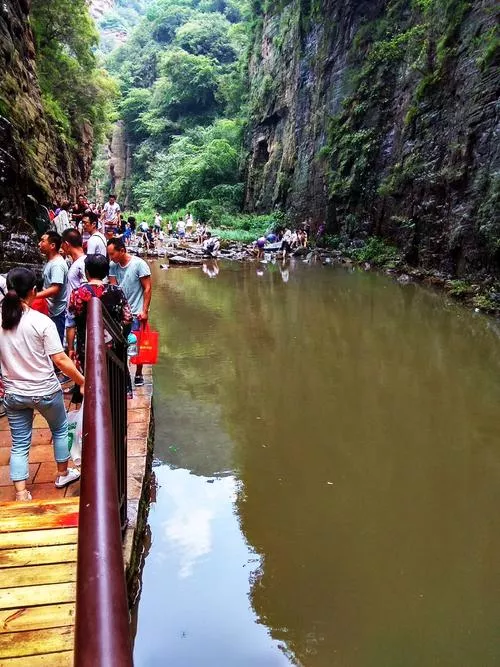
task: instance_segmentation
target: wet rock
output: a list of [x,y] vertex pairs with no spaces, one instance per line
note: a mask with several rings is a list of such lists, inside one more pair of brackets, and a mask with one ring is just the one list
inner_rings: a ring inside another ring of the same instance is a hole
[[192,256],[188,257],[184,255],[175,255],[169,258],[169,265],[202,265],[203,261],[201,258],[197,258]]
[[309,252],[308,248],[301,246],[293,251],[292,255],[295,257],[306,257]]

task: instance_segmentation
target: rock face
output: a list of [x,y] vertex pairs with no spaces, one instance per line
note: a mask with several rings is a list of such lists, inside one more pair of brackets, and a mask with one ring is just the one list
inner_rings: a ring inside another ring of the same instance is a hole
[[35,231],[40,232],[47,223],[47,210],[43,207],[55,198],[63,199],[76,197],[77,189],[85,186],[90,173],[93,138],[91,126],[83,125],[77,148],[70,148],[61,141],[57,131],[44,111],[37,79],[34,42],[29,22],[29,0],[5,0],[0,7],[0,120],[0,270],[4,270],[13,264],[39,261]]
[[454,275],[500,274],[499,157],[499,88],[498,51],[494,0],[293,0],[287,4],[267,3],[267,9],[257,9],[256,29],[250,67],[252,121],[248,136],[249,154],[245,203],[247,211],[265,212],[277,207],[288,210],[296,221],[311,216],[314,223],[326,222],[328,233],[362,237],[374,233],[399,246],[408,262]]

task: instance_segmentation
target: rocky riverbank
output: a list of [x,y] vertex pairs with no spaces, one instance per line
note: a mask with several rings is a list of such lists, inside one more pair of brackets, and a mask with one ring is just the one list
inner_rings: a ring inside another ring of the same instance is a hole
[[[431,288],[443,290],[450,296],[472,309],[500,316],[500,284],[492,277],[487,277],[481,282],[458,280],[445,273],[413,267],[404,262],[394,249],[388,246],[353,241],[343,245],[341,249],[313,248],[298,248],[290,254],[290,261],[301,261],[308,264],[321,264],[325,266],[354,266],[366,271],[378,270],[397,280],[400,284],[419,283]],[[191,242],[170,238],[167,244],[148,251],[144,247],[134,246],[129,247],[132,253],[164,260],[161,268],[166,269],[182,266],[201,267],[210,260],[217,260],[272,263],[283,260],[280,244],[268,244],[264,249],[264,255],[262,259],[257,258],[255,245],[223,240],[220,249],[216,254],[206,253],[200,245]]]

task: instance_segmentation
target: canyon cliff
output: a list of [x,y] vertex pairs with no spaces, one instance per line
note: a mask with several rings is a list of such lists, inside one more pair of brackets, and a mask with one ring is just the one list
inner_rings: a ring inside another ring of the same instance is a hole
[[45,206],[57,198],[61,200],[75,197],[79,188],[84,187],[89,177],[92,157],[93,135],[91,124],[82,123],[78,140],[71,144],[64,141],[56,123],[44,108],[37,75],[35,43],[30,25],[30,0],[5,0],[0,8],[0,147],[0,270],[4,270],[13,264],[39,261],[35,232],[43,231],[48,221]]
[[296,222],[311,216],[315,225],[325,221],[328,234],[360,239],[375,233],[398,247],[408,263],[451,275],[482,277],[500,272],[499,167],[499,90],[498,39],[494,0],[296,0],[255,6],[255,38],[249,62],[251,115],[248,143],[245,206],[248,211],[263,212],[278,208],[286,210]]

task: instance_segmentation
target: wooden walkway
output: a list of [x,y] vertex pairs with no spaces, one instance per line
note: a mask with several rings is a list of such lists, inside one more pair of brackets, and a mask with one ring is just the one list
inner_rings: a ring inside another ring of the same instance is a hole
[[[56,472],[49,430],[41,415],[36,415],[34,421],[33,442],[30,452],[30,477],[28,486],[35,500],[25,503],[10,502],[15,494],[9,476],[10,435],[6,418],[0,418],[0,667],[69,667],[73,665],[73,653],[76,581],[77,535],[79,504],[79,481],[64,489],[55,489],[54,482]],[[146,471],[146,459],[152,396],[152,373],[150,368],[145,368],[146,386],[136,389],[134,399],[128,401],[128,509],[129,521],[124,544],[124,561],[129,566],[138,510]]]
[[0,667],[36,667],[40,666],[65,667],[73,664],[74,617],[75,611],[78,508],[78,498],[33,501],[29,503],[2,503],[0,511]]

